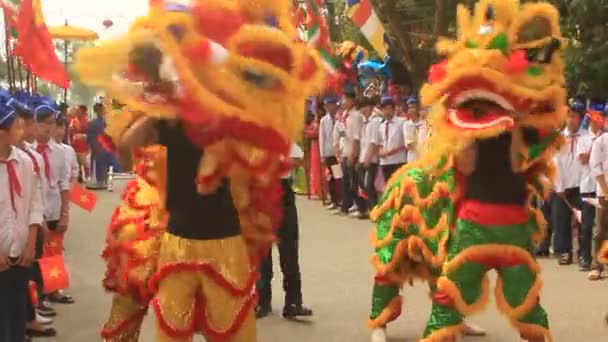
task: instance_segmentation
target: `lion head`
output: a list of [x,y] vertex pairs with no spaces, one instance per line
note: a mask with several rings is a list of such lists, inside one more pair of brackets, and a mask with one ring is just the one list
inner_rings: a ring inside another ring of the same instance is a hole
[[462,4],[458,9],[458,36],[456,40],[441,40],[438,44],[439,53],[446,56],[446,60],[432,67],[429,76],[429,82],[422,87],[421,96],[425,105],[442,103],[443,109],[434,118],[433,126],[437,135],[446,135],[452,138],[484,138],[496,136],[510,130],[516,122],[522,126],[537,129],[540,133],[550,131],[562,125],[567,111],[563,65],[559,52],[564,46],[560,31],[558,10],[550,4],[541,3],[520,5],[519,0],[481,0],[476,5],[473,14]]

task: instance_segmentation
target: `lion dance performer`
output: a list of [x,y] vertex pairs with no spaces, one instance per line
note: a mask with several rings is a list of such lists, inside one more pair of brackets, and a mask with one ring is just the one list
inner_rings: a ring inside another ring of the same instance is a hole
[[554,170],[550,154],[563,143],[559,130],[565,120],[566,113],[563,66],[558,52],[561,44],[557,10],[549,4],[539,3],[520,5],[518,0],[483,0],[477,3],[473,14],[462,5],[458,11],[458,40],[440,41],[437,50],[448,59],[430,68],[429,81],[421,90],[423,105],[436,105],[429,118],[433,131],[427,151],[421,160],[398,171],[389,181],[380,203],[371,214],[377,225],[371,237],[375,248],[373,261],[376,271],[371,313],[369,323],[374,341],[385,340],[385,325],[399,316],[402,300],[399,294],[401,285],[413,279],[424,279],[430,284],[433,307],[421,341],[427,342],[453,342],[465,327],[464,317],[482,310],[487,302],[489,289],[488,270],[495,270],[498,274],[495,293],[499,310],[505,314],[524,340],[538,342],[551,340],[547,315],[540,304],[540,267],[531,254],[533,246],[543,235],[543,216],[531,206],[536,196],[544,196],[550,188]]
[[[122,149],[158,144],[166,149],[166,185],[163,190],[153,183],[148,182],[158,193],[139,204],[139,193],[145,189],[141,176],[130,196],[136,198],[127,207],[146,205],[160,193],[168,218],[166,229],[162,232],[162,220],[150,223],[158,213],[141,211],[133,215],[144,215],[131,227],[117,228],[112,234],[105,255],[110,273],[105,286],[117,292],[110,320],[103,331],[107,341],[136,341],[140,322],[149,300],[157,317],[157,341],[189,341],[196,332],[213,341],[257,341],[253,306],[256,300],[255,283],[260,253],[268,251],[280,219],[280,177],[288,168],[290,145],[302,128],[306,98],[318,91],[323,82],[324,75],[316,52],[297,40],[296,29],[291,20],[289,0],[223,0],[151,1],[148,15],[137,20],[125,37],[100,44],[98,48],[80,49],[76,68],[84,82],[103,89],[138,115],[124,115],[121,133],[113,138],[114,144]],[[120,213],[114,218],[120,223]]]

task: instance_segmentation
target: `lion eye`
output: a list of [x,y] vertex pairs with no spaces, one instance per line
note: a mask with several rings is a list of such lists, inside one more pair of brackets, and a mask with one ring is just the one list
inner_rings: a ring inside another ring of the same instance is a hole
[[545,44],[539,47],[527,49],[527,60],[531,62],[539,63],[543,64],[547,64],[551,63],[554,53],[559,50],[561,46],[561,41],[555,38],[553,38]]
[[276,79],[263,73],[254,70],[246,69],[242,71],[242,76],[244,80],[254,85],[259,88],[266,89],[273,88],[276,84]]

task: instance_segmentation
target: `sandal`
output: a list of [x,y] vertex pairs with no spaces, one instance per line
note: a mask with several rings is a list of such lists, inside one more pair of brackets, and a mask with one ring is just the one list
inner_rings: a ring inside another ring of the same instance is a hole
[[596,269],[590,271],[587,276],[587,279],[591,281],[596,281],[601,279],[602,273],[600,270]]
[[28,337],[54,337],[58,334],[54,328],[47,328],[43,330],[31,329],[27,328],[26,331]]
[[571,254],[567,253],[565,253],[560,255],[558,260],[558,264],[563,266],[567,265],[571,265],[573,262],[573,260]]

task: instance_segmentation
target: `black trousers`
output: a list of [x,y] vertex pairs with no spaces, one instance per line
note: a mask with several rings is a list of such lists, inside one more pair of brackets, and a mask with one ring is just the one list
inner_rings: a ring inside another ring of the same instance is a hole
[[552,202],[552,219],[554,231],[554,250],[556,255],[567,254],[572,254],[573,245],[572,240],[573,235],[572,228],[572,221],[573,215],[571,207],[580,208],[580,195],[579,188],[572,188],[570,189],[566,189],[563,197],[555,196]]
[[365,203],[365,210],[368,211],[374,208],[378,201],[378,194],[376,190],[375,183],[376,175],[378,171],[378,164],[370,164],[367,168],[360,164],[357,170],[358,177],[359,187],[364,190],[367,197],[367,200],[363,203]]
[[388,182],[391,176],[405,164],[401,163],[399,164],[383,165],[381,166],[385,182]]
[[[285,305],[298,305],[302,304],[301,278],[299,263],[299,236],[298,217],[294,194],[289,180],[282,180],[282,185],[284,193],[282,202],[284,214],[282,222],[277,232],[278,240],[278,247],[281,271],[283,275],[283,287],[285,294]],[[271,280],[273,276],[272,248],[266,258],[262,261],[260,269],[261,277],[257,284],[260,305],[270,306],[272,298]]]
[[331,203],[338,205],[339,203],[338,198],[337,185],[331,166],[339,164],[337,158],[333,157],[323,158],[324,165],[328,169],[330,173],[330,177],[328,183],[328,191]]
[[5,342],[20,342],[24,341],[26,334],[26,323],[27,321],[26,304],[28,293],[28,269],[18,266],[14,266],[3,272],[0,272],[0,341]]

